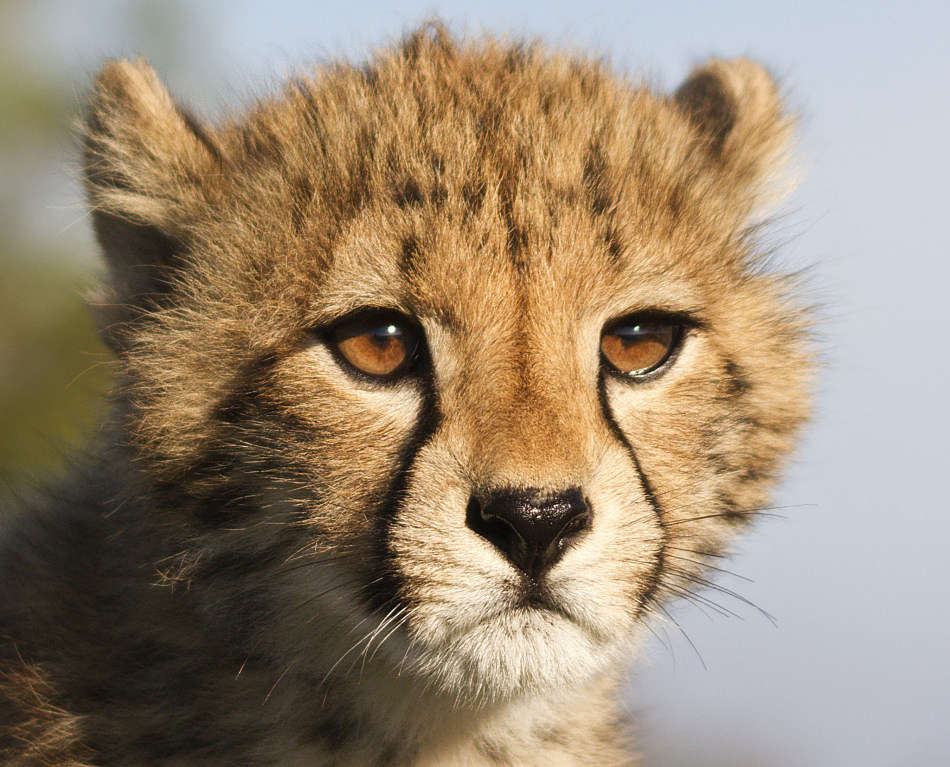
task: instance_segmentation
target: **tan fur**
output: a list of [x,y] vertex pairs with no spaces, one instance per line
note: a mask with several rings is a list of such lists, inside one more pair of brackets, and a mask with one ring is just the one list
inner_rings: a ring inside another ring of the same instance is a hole
[[[234,638],[235,652],[266,658],[245,689],[282,714],[258,752],[261,764],[629,764],[614,694],[620,673],[660,604],[702,584],[705,564],[763,504],[806,414],[810,372],[805,317],[789,294],[790,282],[760,265],[755,224],[788,149],[791,126],[769,74],[750,60],[710,61],[669,98],[615,77],[604,65],[490,39],[459,43],[435,24],[361,66],[331,65],[302,76],[238,121],[207,129],[179,109],[144,62],[111,62],[95,82],[86,131],[88,192],[112,277],[100,304],[104,329],[123,370],[119,411],[132,467],[128,492],[168,542],[167,554],[148,568],[172,599],[225,626],[255,609],[248,649]],[[545,577],[556,611],[523,606],[521,579],[496,549],[465,526],[466,504],[474,491],[485,487],[582,488],[593,510],[593,527]],[[358,380],[339,366],[315,330],[359,307],[388,307],[414,317],[424,330],[430,368],[425,377],[385,385]],[[607,321],[651,308],[697,318],[673,364],[658,378],[635,384],[600,374],[599,338]],[[343,745],[306,737],[310,723],[337,712],[360,727]],[[253,575],[208,566],[237,556],[260,565]],[[376,603],[366,597],[383,583],[393,589]],[[212,526],[195,521],[211,507],[218,521]]]
[[0,713],[6,714],[0,725],[0,760],[7,767],[91,767],[86,760],[88,754],[81,741],[81,719],[55,704],[56,695],[51,683],[40,668],[22,663],[0,672]]

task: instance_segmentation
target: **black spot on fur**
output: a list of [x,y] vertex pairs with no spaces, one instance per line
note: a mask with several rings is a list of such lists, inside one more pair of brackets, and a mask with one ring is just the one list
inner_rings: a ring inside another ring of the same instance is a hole
[[349,187],[346,191],[346,204],[350,211],[362,209],[365,202],[371,195],[369,180],[371,176],[370,170],[373,164],[377,146],[377,138],[373,130],[368,126],[362,125],[359,129],[356,141],[355,153],[351,156],[355,158],[355,166],[348,175],[348,183]]
[[706,454],[706,459],[713,469],[714,474],[721,476],[729,474],[733,472],[734,468],[731,462],[726,455],[718,452],[710,452]]
[[724,367],[726,390],[730,397],[738,397],[748,392],[751,387],[749,382],[744,372],[734,360],[728,359],[725,363]]
[[507,230],[506,245],[508,253],[516,269],[522,273],[526,271],[528,261],[527,257],[528,237],[527,232],[522,226],[510,221]]
[[735,498],[723,491],[718,494],[716,500],[719,518],[728,523],[735,526],[746,526],[755,516],[754,510],[746,509],[741,507]]
[[474,214],[479,212],[483,204],[486,192],[486,184],[483,178],[475,180],[469,179],[462,185],[461,193],[468,211]]
[[247,417],[249,409],[258,396],[269,375],[279,358],[276,352],[270,351],[246,362],[231,379],[228,387],[228,393],[219,403],[214,412],[214,419],[223,423],[234,424]]
[[528,264],[527,252],[528,242],[528,234],[515,214],[514,203],[518,182],[516,178],[509,173],[500,187],[500,211],[506,231],[506,252],[515,269],[520,273],[526,272]]
[[445,184],[438,180],[433,186],[430,192],[429,199],[432,205],[437,208],[444,206],[445,203],[448,197],[448,190]]
[[394,192],[394,199],[397,205],[402,208],[407,208],[419,206],[423,203],[423,195],[420,186],[414,178],[410,177],[405,179],[401,185],[397,186]]
[[289,438],[305,444],[314,438],[314,430],[312,426],[296,415],[276,405],[272,405],[259,398],[257,414],[261,417],[260,432],[261,438],[269,443],[284,442]]
[[401,250],[401,257],[399,267],[400,274],[406,279],[410,279],[415,267],[416,262],[419,252],[418,242],[414,235],[409,235],[403,240]]
[[775,479],[775,470],[771,463],[766,461],[758,461],[753,464],[742,468],[739,473],[741,479],[751,482],[757,482],[770,481]]
[[622,236],[618,230],[612,226],[608,226],[607,230],[604,237],[606,244],[607,254],[612,264],[616,265],[621,263],[625,248]]
[[589,204],[592,212],[597,216],[602,216],[611,210],[613,203],[607,178],[607,166],[606,159],[600,146],[596,143],[592,143],[589,147],[583,173],[584,183],[589,199]]
[[676,183],[669,192],[668,199],[668,207],[671,214],[671,225],[675,226],[687,204],[687,192],[685,186],[681,183]]

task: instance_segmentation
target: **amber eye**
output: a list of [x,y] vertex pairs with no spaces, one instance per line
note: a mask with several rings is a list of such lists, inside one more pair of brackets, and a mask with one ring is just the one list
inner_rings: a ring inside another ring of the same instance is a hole
[[681,340],[684,328],[680,323],[671,320],[630,317],[606,327],[601,339],[601,350],[605,359],[616,371],[631,377],[643,376],[658,369],[667,361]]
[[362,373],[379,378],[390,378],[402,373],[410,367],[418,348],[420,335],[408,318],[393,312],[372,312],[340,322],[329,331],[328,341],[347,362]]

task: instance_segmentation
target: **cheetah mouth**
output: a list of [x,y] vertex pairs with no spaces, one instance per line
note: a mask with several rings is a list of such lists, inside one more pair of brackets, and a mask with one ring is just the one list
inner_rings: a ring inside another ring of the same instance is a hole
[[493,611],[485,618],[485,622],[517,614],[528,615],[534,614],[549,617],[556,616],[570,623],[583,627],[581,623],[564,602],[556,597],[544,586],[532,582],[507,604]]
[[514,609],[548,611],[562,614],[567,618],[571,618],[564,609],[551,595],[547,589],[533,584],[525,589],[518,600],[513,604]]

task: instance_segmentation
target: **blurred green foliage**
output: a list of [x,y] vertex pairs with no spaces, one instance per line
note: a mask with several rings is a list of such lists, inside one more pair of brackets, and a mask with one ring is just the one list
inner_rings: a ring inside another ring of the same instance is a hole
[[84,297],[94,286],[99,263],[78,180],[79,149],[74,129],[91,73],[107,55],[146,55],[164,75],[176,75],[193,87],[205,78],[212,46],[206,12],[181,0],[107,0],[90,9],[69,0],[0,0],[0,293],[0,492],[49,473],[87,437],[103,414],[110,385],[111,358],[98,339]]
[[85,434],[99,417],[103,407],[103,395],[108,389],[108,356],[96,340],[90,315],[80,295],[80,285],[89,278],[65,257],[55,269],[49,253],[39,256],[26,245],[9,252],[5,242],[0,283],[0,477],[14,483],[22,474],[39,475],[52,468]]
[[97,338],[84,298],[94,285],[99,263],[78,180],[79,149],[74,129],[91,72],[109,55],[144,55],[166,76],[176,77],[197,91],[214,57],[207,10],[180,0],[108,0],[88,8],[68,0],[0,0],[0,303],[0,492],[51,472],[85,438],[102,416],[110,383],[110,357]]
[[83,296],[92,282],[93,248],[81,222],[69,232],[55,220],[47,229],[42,225],[51,206],[46,189],[56,184],[73,185],[64,163],[73,150],[72,126],[77,106],[72,85],[46,68],[42,46],[30,46],[18,38],[20,5],[7,2],[0,5],[0,148],[0,482],[10,486],[48,472],[86,435],[101,415],[109,385],[109,357],[97,339]]

